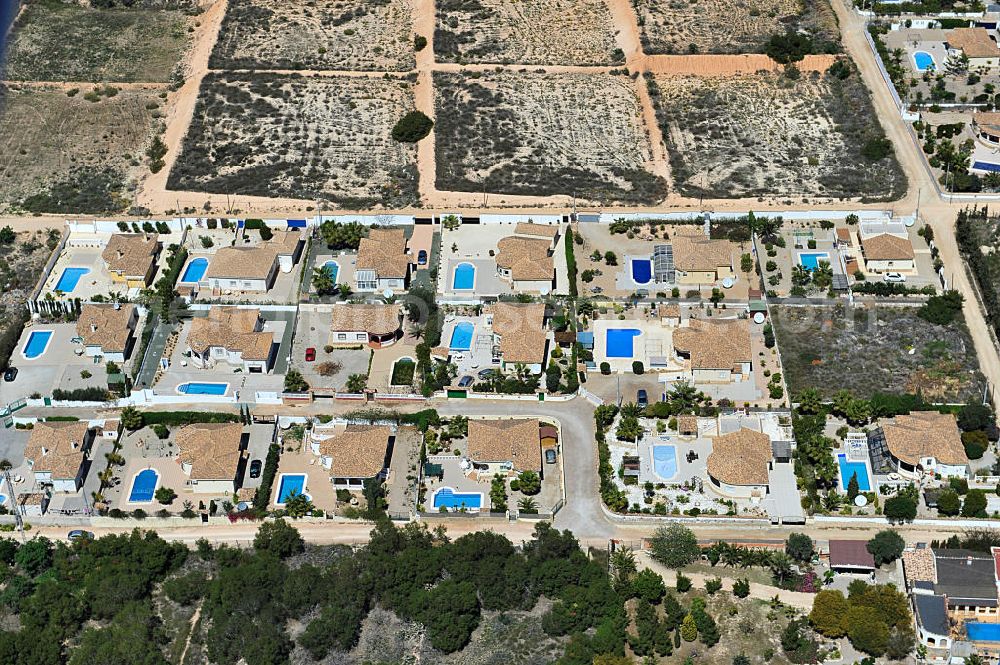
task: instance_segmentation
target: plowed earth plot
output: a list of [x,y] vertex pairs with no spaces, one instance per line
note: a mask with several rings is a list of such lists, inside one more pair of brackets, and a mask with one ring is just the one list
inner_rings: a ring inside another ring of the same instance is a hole
[[210,61],[212,69],[290,69],[388,71],[407,71],[415,67],[410,0],[246,0],[231,0]]
[[670,159],[674,184],[684,195],[711,198],[733,198],[763,196],[823,196],[869,200],[892,200],[904,194],[905,178],[873,110],[868,92],[854,68],[845,81],[825,73],[801,74],[796,78],[770,73],[723,77],[656,77],[650,89]]
[[481,63],[515,63],[549,65],[609,65],[624,62],[624,53],[619,50],[615,41],[613,19],[604,0],[438,0],[436,7],[435,53],[439,61]]
[[392,126],[413,107],[412,84],[404,79],[376,77],[303,77],[272,74],[209,74],[202,83],[200,97],[181,152],[169,177],[168,188],[205,192],[325,200],[348,207],[386,206],[401,207],[416,201],[415,147],[391,139]]
[[600,74],[491,73],[473,77],[448,73],[435,73],[436,155],[436,185],[441,190],[548,196],[574,194],[580,198],[604,202],[653,203],[666,197],[666,183],[646,170],[651,148],[642,122],[640,104],[630,77]]

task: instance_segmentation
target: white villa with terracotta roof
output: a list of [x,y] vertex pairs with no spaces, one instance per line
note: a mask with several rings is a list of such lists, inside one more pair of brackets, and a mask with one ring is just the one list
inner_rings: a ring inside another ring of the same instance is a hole
[[380,348],[393,344],[402,337],[402,324],[403,316],[401,303],[392,304],[338,304],[333,306],[331,317],[331,326],[330,345],[343,347],[362,345],[374,348]]
[[736,431],[716,436],[712,442],[712,450],[707,459],[707,469],[710,481],[714,487],[722,493],[734,497],[763,499],[769,492],[769,474],[773,461],[772,443],[768,434],[744,427]]
[[239,367],[249,373],[266,373],[270,371],[276,351],[273,333],[263,331],[263,321],[259,308],[247,309],[232,307],[215,306],[208,310],[208,316],[194,318],[191,323],[187,339],[187,349],[196,367],[211,368],[221,361],[233,367]]
[[318,457],[320,465],[329,472],[331,484],[337,489],[362,490],[365,480],[383,478],[387,471],[392,450],[395,440],[395,430],[389,426],[327,424],[315,426],[308,434],[308,443],[312,453]]
[[156,262],[162,246],[156,234],[113,234],[101,254],[106,269],[115,283],[124,283],[129,288],[143,288],[151,285],[156,269]]
[[545,368],[549,347],[549,336],[544,327],[545,315],[545,304],[534,304],[495,303],[486,308],[484,314],[487,326],[492,330],[494,346],[494,357],[500,359],[502,369],[506,370],[522,364],[533,374],[540,374]]
[[477,474],[481,476],[486,475],[507,474],[512,472],[533,471],[541,474],[542,468],[540,424],[537,419],[470,419],[468,423],[468,455]]
[[966,454],[955,416],[931,411],[925,411],[896,416],[892,421],[885,423],[869,435],[869,447],[879,448],[883,443],[893,465],[901,475],[909,479],[919,479],[923,473],[931,473],[946,477],[968,478],[970,471],[969,460]]
[[290,272],[300,256],[304,240],[300,231],[274,231],[272,239],[252,246],[244,247],[236,246],[219,248],[211,258],[204,277],[200,283],[212,289],[217,294],[227,291],[263,293],[271,289],[279,271],[286,273]]
[[409,283],[410,274],[415,262],[407,249],[407,243],[404,230],[395,228],[372,228],[368,235],[360,240],[355,268],[355,290],[359,292],[369,292],[389,290],[398,292],[406,289]]
[[679,227],[671,241],[676,284],[704,285],[715,284],[726,278],[735,278],[734,257],[736,253],[735,245],[730,240],[709,238],[700,227]]
[[174,438],[179,450],[176,459],[184,474],[188,477],[189,489],[196,493],[207,494],[232,495],[238,488],[238,477],[240,464],[243,454],[243,426],[238,423],[199,423],[184,426],[179,429]]
[[555,288],[555,273],[553,253],[560,236],[560,227],[556,225],[539,224],[522,222],[515,225],[514,235],[502,238],[498,241],[495,259],[497,267],[497,274],[501,279],[510,283],[512,290],[525,293],[549,293]]
[[991,69],[1000,67],[1000,48],[987,29],[980,27],[967,27],[949,30],[946,35],[945,42],[950,55],[963,55],[967,57],[970,70],[975,69]]
[[890,272],[912,273],[916,271],[914,248],[908,237],[889,233],[880,233],[861,238],[861,247],[865,265],[865,272],[875,273]]
[[50,485],[55,492],[77,492],[83,485],[87,471],[87,454],[91,447],[95,436],[95,432],[85,420],[74,422],[37,422],[34,426],[24,452],[25,461],[31,469],[37,484]]
[[138,308],[132,304],[83,304],[76,324],[77,334],[82,339],[87,357],[103,357],[105,361],[125,362],[131,353],[135,340],[135,331],[139,318]]
[[699,319],[686,320],[684,326],[674,330],[672,338],[675,351],[681,361],[689,363],[693,383],[729,383],[747,380],[751,377],[752,357],[749,323],[748,319],[733,319],[725,321],[714,321]]

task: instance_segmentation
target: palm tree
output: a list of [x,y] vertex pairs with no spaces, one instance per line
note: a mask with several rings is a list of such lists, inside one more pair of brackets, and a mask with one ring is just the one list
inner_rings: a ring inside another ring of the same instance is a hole
[[798,410],[804,414],[815,414],[819,413],[822,407],[822,398],[820,392],[815,388],[810,387],[802,390],[799,394],[797,400],[799,404]]
[[635,555],[632,549],[628,547],[624,547],[615,551],[612,555],[610,561],[613,576],[614,586],[619,587],[628,581],[637,570]]
[[536,502],[531,497],[523,497],[517,503],[519,512],[529,514],[536,514],[538,510]]
[[420,339],[424,338],[425,334],[425,330],[423,326],[418,326],[413,328],[410,332],[410,336],[414,339]]
[[775,579],[779,584],[788,580],[794,575],[794,571],[792,559],[788,555],[783,552],[775,552],[771,557],[770,566],[771,572]]
[[642,415],[643,409],[636,404],[630,402],[622,405],[620,411],[621,415],[624,417],[638,417]]
[[334,292],[338,287],[333,277],[332,269],[328,267],[324,266],[319,268],[314,268],[312,278],[312,284],[318,295],[327,295]]

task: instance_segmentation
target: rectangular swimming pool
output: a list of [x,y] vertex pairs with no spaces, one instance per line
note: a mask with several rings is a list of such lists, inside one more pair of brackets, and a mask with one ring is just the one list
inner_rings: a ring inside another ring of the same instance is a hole
[[966,622],[965,624],[968,640],[976,642],[1000,642],[1000,624],[995,623],[973,622]]
[[71,293],[77,287],[79,280],[91,271],[87,268],[69,267],[64,269],[54,289],[63,293]]
[[203,278],[208,266],[208,260],[203,257],[198,257],[191,260],[186,267],[182,276],[179,282],[186,283],[197,283]]
[[851,478],[856,472],[858,481],[859,490],[864,492],[871,491],[871,486],[867,466],[864,462],[848,461],[846,454],[837,454],[838,464],[840,471],[842,489],[846,491]]
[[213,395],[217,396],[224,395],[228,392],[228,383],[211,383],[189,382],[178,385],[177,390],[179,393],[187,395]]
[[303,494],[307,476],[304,474],[283,474],[280,479],[278,495],[276,503],[283,504],[292,496],[296,494]]
[[677,473],[677,467],[676,448],[672,445],[652,445],[652,457],[655,474],[664,480],[671,480]]
[[455,268],[453,278],[453,290],[470,290],[474,288],[475,282],[475,266],[469,263],[461,263]]
[[808,270],[814,270],[818,268],[820,260],[829,263],[830,258],[828,253],[824,252],[813,252],[809,253],[799,253],[799,261],[802,266]]
[[606,332],[606,356],[609,358],[634,358],[634,338],[642,334],[639,329],[624,328],[622,329],[608,329]]
[[646,285],[651,281],[652,275],[652,262],[648,259],[631,259],[631,266],[632,279],[637,284]]
[[30,359],[34,359],[39,357],[45,352],[53,334],[51,330],[46,331],[38,330],[30,333],[22,352],[25,358]]
[[447,487],[443,487],[435,492],[432,504],[435,508],[439,508],[444,507],[450,509],[455,509],[464,508],[468,510],[480,510],[482,503],[482,494],[476,493],[457,493],[451,488]]

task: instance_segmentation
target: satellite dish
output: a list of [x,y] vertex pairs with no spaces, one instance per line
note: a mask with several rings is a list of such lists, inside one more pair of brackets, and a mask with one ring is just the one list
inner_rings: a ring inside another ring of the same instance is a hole
[[382,293],[383,297],[387,299],[392,298],[394,294],[393,290],[389,288],[386,288]]
[[539,292],[541,296],[545,296],[549,294],[549,290],[550,289],[542,287]]
[[765,319],[765,315],[761,312],[756,312],[753,316],[753,321],[757,324],[762,324]]
[[868,498],[864,495],[860,494],[855,497],[854,504],[859,507],[865,507],[868,503]]
[[729,289],[733,287],[735,280],[730,277],[725,277],[722,282],[723,288]]
[[904,223],[906,227],[910,227],[914,226],[915,222],[915,217],[904,218]]

